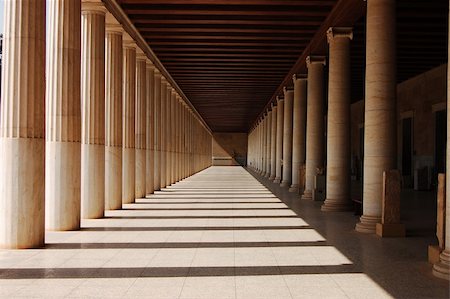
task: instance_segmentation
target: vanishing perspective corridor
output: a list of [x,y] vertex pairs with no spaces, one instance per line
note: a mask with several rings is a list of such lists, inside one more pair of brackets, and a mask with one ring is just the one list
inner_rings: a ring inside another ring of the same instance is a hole
[[[335,237],[339,234],[339,242],[334,244],[294,211],[301,208],[308,219],[321,216],[311,201],[298,201],[293,210],[243,167],[217,167],[207,169],[145,198],[137,199],[136,203],[124,205],[122,210],[107,211],[104,219],[83,220],[81,231],[46,232],[46,247],[42,249],[0,251],[0,296],[5,297],[79,297],[216,298],[446,298],[446,281],[433,279],[430,271],[413,269],[419,263],[411,263],[417,250],[406,251],[408,240],[387,240],[352,232],[352,216],[344,213],[321,219],[321,231],[329,224]],[[395,259],[396,274],[390,268]]]

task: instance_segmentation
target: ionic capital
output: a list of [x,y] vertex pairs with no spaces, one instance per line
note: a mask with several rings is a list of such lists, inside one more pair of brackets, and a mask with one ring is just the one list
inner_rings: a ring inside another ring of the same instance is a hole
[[306,58],[306,62],[308,69],[311,64],[322,64],[324,67],[326,64],[326,57],[324,56],[309,56]]
[[332,42],[334,39],[339,38],[347,38],[351,40],[353,39],[353,28],[349,27],[330,27],[327,31],[327,39],[328,43]]
[[285,86],[284,88],[283,86],[283,91],[285,98],[287,94],[294,91],[293,90],[293,89],[290,88]]
[[284,101],[284,98],[279,96],[276,97],[277,103],[283,102],[281,101]]
[[305,74],[294,74],[292,78],[293,78],[293,82],[295,85],[296,81],[307,80],[307,75]]

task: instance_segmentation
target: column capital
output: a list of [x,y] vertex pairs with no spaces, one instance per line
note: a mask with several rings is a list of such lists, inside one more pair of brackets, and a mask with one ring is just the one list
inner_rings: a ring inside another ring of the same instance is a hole
[[151,69],[156,71],[155,67],[152,61],[148,58],[146,58],[146,67],[147,69]]
[[166,84],[167,82],[166,78],[165,77],[161,75],[161,83],[162,83]]
[[307,74],[294,74],[292,77],[294,83],[294,85],[296,81],[299,80],[307,80]]
[[90,13],[99,14],[105,15],[107,11],[106,7],[105,7],[103,2],[100,0],[82,0],[81,6],[82,14],[86,13]]
[[329,43],[335,39],[338,38],[347,38],[351,40],[353,39],[353,28],[351,27],[330,27],[327,31],[327,39],[328,43]]
[[133,38],[125,31],[123,35],[123,47],[126,48],[131,48],[136,49],[137,46]]
[[308,69],[311,64],[322,64],[324,67],[326,64],[326,57],[324,56],[311,56],[313,55],[306,57],[306,62]]
[[146,61],[147,57],[147,56],[143,50],[141,48],[137,47],[136,50],[136,58],[137,60]]
[[276,98],[277,102],[278,103],[284,101],[284,97],[277,96]]
[[286,94],[290,92],[291,92],[295,91],[291,88],[286,86],[284,88],[283,86],[283,91],[285,98],[286,96]]
[[105,24],[105,28],[106,32],[114,33],[119,34],[123,34],[124,30],[122,26],[117,20],[111,13],[107,12],[106,15]]
[[160,77],[162,80],[162,75],[160,71],[155,67],[154,73],[155,77]]

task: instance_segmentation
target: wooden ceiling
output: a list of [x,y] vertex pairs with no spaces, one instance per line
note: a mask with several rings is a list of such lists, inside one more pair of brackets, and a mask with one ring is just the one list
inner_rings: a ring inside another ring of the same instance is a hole
[[[283,85],[291,85],[292,74],[305,72],[304,58],[310,54],[327,54],[327,46],[324,32],[331,26],[355,26],[355,37],[352,49],[353,99],[363,98],[364,66],[364,26],[365,1],[359,0],[130,0],[119,0],[119,4],[169,72],[214,132],[247,132],[268,102],[280,92]],[[403,80],[446,61],[448,0],[398,0],[399,80]]]

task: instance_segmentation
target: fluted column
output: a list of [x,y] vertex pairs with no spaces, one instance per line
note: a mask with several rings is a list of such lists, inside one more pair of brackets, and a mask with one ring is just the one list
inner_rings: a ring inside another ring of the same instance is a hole
[[[445,225],[444,229],[445,233],[445,247],[443,251],[440,255],[439,262],[433,265],[433,274],[438,277],[445,279],[450,280],[450,176],[447,171],[446,178],[446,192],[445,221]],[[447,83],[447,107],[450,107],[450,70],[448,70]],[[446,163],[446,170],[450,169],[450,148],[447,146],[446,153],[447,158]],[[447,112],[447,132],[450,132],[450,114]],[[447,145],[450,143],[450,134],[447,134]],[[450,50],[448,56],[450,62]],[[450,43],[450,34],[448,38]]]
[[265,177],[270,177],[271,165],[271,136],[272,120],[272,116],[273,112],[270,110],[267,115],[266,130],[266,154],[265,152],[266,158],[266,166]]
[[283,141],[283,171],[282,178],[281,187],[287,187],[291,185],[292,177],[292,142],[293,138],[292,134],[293,126],[293,99],[294,91],[284,88],[284,96],[285,100],[284,107]]
[[167,104],[166,106],[167,96],[167,81],[163,76],[161,79],[161,86],[160,109],[160,138],[161,142],[160,157],[160,185],[161,189],[166,187],[166,130],[167,126],[166,125],[166,110]]
[[322,207],[322,211],[344,211],[351,208],[350,179],[350,159],[351,155],[350,150],[350,121],[351,117],[350,108],[351,87],[350,66],[350,41],[352,38],[352,28],[330,28],[327,33],[329,48],[329,77],[328,100],[327,149],[326,195],[326,199]]
[[103,217],[105,204],[105,17],[106,9],[101,1],[82,1],[82,70],[81,74],[82,130],[82,153],[81,176],[81,217],[90,219]]
[[312,199],[312,194],[314,187],[314,179],[316,175],[318,167],[323,167],[324,157],[324,87],[324,73],[325,57],[309,56],[307,59],[308,72],[307,93],[307,114],[306,137],[306,162],[305,185],[305,189],[302,198],[308,199]]
[[161,189],[161,129],[161,76],[159,70],[155,69],[154,80],[154,135],[154,181],[154,191]]
[[135,117],[135,133],[136,161],[135,178],[136,182],[135,189],[135,198],[140,198],[145,197],[146,193],[146,121],[147,123],[146,114],[146,103],[147,99],[146,82],[146,61],[147,57],[141,49],[138,49],[136,59],[136,94]]
[[123,31],[122,26],[116,21],[112,15],[108,13],[106,17],[105,64],[105,106],[106,115],[105,158],[105,210],[111,210],[120,209],[122,206],[122,96],[123,58],[123,41],[122,37]]
[[123,175],[122,179],[123,197],[123,203],[132,203],[135,199],[135,185],[136,164],[135,135],[136,87],[136,45],[129,35],[125,33],[124,37],[123,50],[123,161]]
[[172,110],[171,100],[172,94],[172,88],[170,84],[171,83],[167,83],[166,88],[167,88],[166,92],[165,107],[166,121],[165,132],[165,136],[166,152],[165,150],[166,162],[165,164],[166,168],[166,186],[171,186],[171,171],[172,159],[171,155],[172,137],[171,130],[173,125],[171,112]]
[[306,75],[293,75],[294,90],[293,117],[293,134],[292,157],[292,183],[289,192],[299,192],[299,170],[302,165],[304,165],[306,157],[306,120],[307,98],[307,82]]
[[77,1],[63,0],[57,1],[48,1],[49,23],[48,58],[47,62],[46,117],[46,230],[75,230],[80,228],[81,184],[81,108],[80,104],[81,52],[81,2]]
[[381,218],[382,179],[384,171],[396,168],[397,143],[396,108],[396,1],[388,0],[370,0],[367,2],[366,55],[365,120],[364,127],[364,167],[363,190],[363,215],[356,227],[357,232],[370,233],[375,233],[376,223],[380,222]]
[[282,170],[282,166],[283,146],[283,137],[284,115],[284,99],[282,98],[277,97],[277,117],[276,150],[276,175],[274,181],[274,183],[281,183]]
[[4,26],[2,76],[0,132],[0,248],[34,248],[42,246],[44,242],[45,221],[44,216],[45,178],[45,142],[44,138],[45,122],[45,84],[43,79],[45,75],[45,1],[4,1]]
[[277,106],[276,106],[272,104],[272,109],[271,130],[271,143],[270,154],[271,158],[270,163],[271,163],[269,180],[274,180],[276,175],[276,160],[277,134],[277,118],[278,110]]
[[261,175],[264,176],[266,171],[266,152],[267,148],[266,139],[266,130],[267,116],[267,112],[265,112],[261,122]]
[[146,97],[146,128],[147,126],[146,133],[146,194],[151,194],[155,191],[154,184],[154,146],[155,128],[154,99],[155,92],[154,88],[155,76],[155,67],[148,58],[146,61],[146,86],[147,90]]

